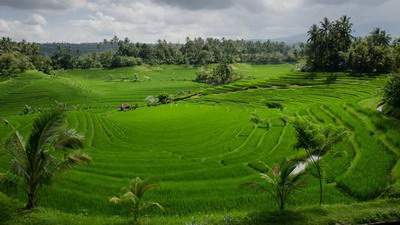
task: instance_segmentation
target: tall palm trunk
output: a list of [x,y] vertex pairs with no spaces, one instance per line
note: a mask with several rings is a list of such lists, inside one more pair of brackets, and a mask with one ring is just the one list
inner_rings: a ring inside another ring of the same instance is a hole
[[321,168],[319,164],[318,163],[314,164],[316,165],[317,173],[318,173],[319,185],[319,190],[320,188],[319,195],[319,205],[322,205],[323,197],[323,190],[322,175]]
[[37,195],[38,185],[34,183],[28,185],[27,198],[27,202],[25,208],[29,210],[35,208],[37,204]]

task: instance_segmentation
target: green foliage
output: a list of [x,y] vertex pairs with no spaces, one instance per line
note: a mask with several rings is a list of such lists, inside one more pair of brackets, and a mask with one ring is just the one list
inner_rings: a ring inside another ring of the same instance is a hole
[[390,107],[399,108],[400,108],[400,75],[394,75],[388,82],[384,88],[384,95],[383,99],[385,103],[389,105]]
[[158,184],[150,184],[138,177],[132,180],[127,188],[124,188],[124,193],[117,197],[116,196],[109,199],[110,202],[114,204],[119,204],[124,206],[128,208],[129,212],[134,216],[134,223],[138,222],[139,219],[142,212],[152,207],[156,207],[163,211],[165,210],[160,204],[156,202],[152,202],[144,200],[144,194],[147,192],[156,188],[158,188]]
[[[273,166],[269,172],[260,173],[261,179],[263,180],[264,184],[255,182],[244,184],[250,187],[254,188],[259,191],[270,193],[273,197],[280,211],[285,210],[286,203],[291,194],[300,187],[302,183],[301,178],[302,173],[295,173],[294,171],[297,165],[295,161],[289,161],[285,159],[280,163]],[[266,187],[265,183],[270,185],[272,187]],[[265,170],[269,170],[266,167]]]
[[7,52],[9,53],[4,53],[0,54],[0,76],[6,76],[13,75],[24,72],[26,70],[31,68],[32,66],[27,57],[21,54],[12,52]]
[[148,96],[148,98],[147,96],[145,100],[147,105],[148,106],[155,106],[159,104],[159,99],[156,97],[152,96]]
[[170,95],[163,93],[165,94],[161,94],[157,96],[158,100],[159,103],[162,104],[167,104],[172,102],[173,100],[173,99]]
[[113,56],[110,67],[112,68],[123,67],[127,67],[131,66],[140,65],[142,64],[142,60],[139,58],[132,57],[128,56],[122,56],[117,55]]
[[313,25],[308,32],[307,48],[306,52],[307,58],[307,66],[312,71],[340,71],[346,68],[345,67],[346,63],[342,53],[346,52],[349,49],[352,42],[352,24],[349,17],[344,16],[332,22],[325,18],[321,21],[320,25]]
[[306,52],[307,58],[307,62],[302,69],[304,71],[345,71],[350,70],[356,73],[389,73],[395,68],[396,56],[396,47],[391,45],[391,37],[384,31],[378,28],[374,29],[366,38],[353,38],[351,34],[352,30],[352,25],[349,17],[344,16],[339,19],[332,22],[326,18],[319,24],[321,26],[313,25],[308,32],[309,40],[308,38]]
[[223,64],[219,64],[211,69],[211,71],[207,68],[201,68],[197,74],[195,81],[210,84],[216,85],[225,84],[231,82],[235,79],[234,73],[232,68],[229,64],[221,63]]
[[364,39],[358,40],[353,43],[349,51],[348,56],[348,63],[349,67],[353,72],[362,73],[388,73],[392,71],[393,65],[392,51],[388,45],[376,45],[372,35]]
[[281,103],[277,102],[267,102],[266,105],[268,108],[274,109],[278,109],[282,111],[284,107],[283,106]]
[[[1,114],[7,116],[23,135],[28,136],[34,115],[19,116],[24,104],[44,109],[55,104],[54,100],[67,103],[71,108],[67,113],[68,125],[86,136],[86,147],[96,162],[87,167],[80,167],[56,177],[50,186],[41,188],[40,207],[28,216],[20,218],[33,221],[37,224],[127,224],[129,220],[121,207],[108,204],[106,199],[119,191],[133,173],[143,177],[150,177],[163,186],[159,191],[146,193],[146,198],[162,203],[169,208],[165,214],[155,210],[149,210],[141,220],[145,224],[177,224],[192,220],[203,224],[212,223],[214,218],[208,220],[206,214],[217,217],[215,224],[221,224],[226,211],[232,212],[233,216],[245,217],[248,211],[274,210],[275,204],[272,199],[239,187],[241,183],[254,179],[258,176],[246,164],[262,160],[270,166],[284,158],[306,158],[306,152],[292,150],[296,142],[296,131],[288,122],[295,114],[321,125],[345,126],[352,135],[338,144],[322,158],[324,178],[324,206],[311,209],[352,209],[348,204],[376,197],[389,185],[399,180],[390,174],[398,158],[380,140],[384,137],[394,152],[400,150],[398,126],[395,119],[386,117],[385,132],[377,130],[372,115],[380,122],[385,116],[374,112],[381,96],[379,91],[387,81],[382,77],[356,77],[343,73],[336,73],[339,79],[328,87],[324,82],[331,73],[316,73],[315,79],[306,79],[304,73],[293,71],[291,65],[264,65],[234,64],[235,72],[243,76],[250,75],[251,79],[243,79],[229,85],[210,86],[190,81],[195,78],[196,68],[184,65],[136,66],[131,68],[56,71],[57,76],[50,78],[36,71],[29,71],[14,78],[0,81]],[[331,218],[341,223],[352,221],[352,214],[342,211],[333,217],[303,211],[305,206],[311,206],[318,203],[318,178],[306,175],[307,186],[292,195],[287,210],[299,210],[311,224],[323,224]],[[145,107],[124,113],[117,112],[115,107],[123,103],[142,104],[146,96],[164,93],[174,96],[179,90],[194,96],[172,104],[156,107]],[[256,128],[248,121],[254,111],[271,125],[269,129]],[[142,82],[108,82],[107,77],[112,76],[114,81],[130,77],[137,73]],[[278,102],[286,106],[284,111],[266,109],[266,102]],[[0,151],[0,171],[6,171],[10,158]],[[375,215],[383,205],[376,205],[363,212]],[[9,136],[10,130],[0,125],[0,139]],[[16,197],[24,202],[26,198],[20,193]],[[353,210],[353,214],[365,218],[357,210]],[[313,176],[315,171],[311,163],[309,170]],[[19,224],[12,220],[8,224]],[[72,110],[72,106],[77,106],[77,110]]]
[[317,171],[317,176],[319,180],[320,186],[320,199],[319,203],[322,204],[323,192],[322,188],[323,184],[322,182],[323,176],[322,168],[320,163],[321,161],[321,157],[333,148],[334,145],[341,141],[346,134],[345,128],[338,128],[330,126],[324,127],[319,126],[316,124],[307,121],[303,119],[297,119],[294,123],[294,127],[296,131],[297,142],[295,146],[296,148],[303,149],[307,152],[308,160],[310,160]]
[[[37,206],[37,197],[39,189],[42,185],[50,182],[56,172],[62,171],[80,163],[90,161],[90,158],[85,154],[74,151],[70,153],[65,151],[68,149],[75,149],[83,147],[83,137],[78,134],[75,130],[65,128],[65,116],[62,111],[55,111],[44,113],[34,121],[32,131],[26,143],[18,131],[6,121],[5,121],[14,130],[6,144],[6,148],[11,156],[11,171],[16,175],[22,178],[26,187],[27,201],[26,208],[31,209]],[[56,150],[66,152],[61,159],[56,157]]]

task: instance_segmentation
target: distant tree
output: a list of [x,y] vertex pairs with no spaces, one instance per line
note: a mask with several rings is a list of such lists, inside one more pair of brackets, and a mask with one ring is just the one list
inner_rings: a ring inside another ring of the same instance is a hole
[[278,164],[274,165],[272,169],[265,165],[260,169],[256,169],[260,172],[260,176],[264,183],[256,182],[250,182],[243,185],[248,186],[262,192],[266,192],[271,194],[277,204],[280,211],[285,210],[287,201],[291,194],[302,186],[303,182],[301,181],[302,173],[296,173],[295,169],[297,165],[295,161],[289,161],[285,159]]
[[313,25],[308,32],[308,37],[306,50],[307,62],[307,67],[314,71],[340,71],[346,69],[346,64],[345,57],[342,55],[350,48],[352,41],[352,24],[349,17],[343,16],[335,21],[331,21],[325,17],[321,22],[320,25]]
[[111,68],[123,67],[127,67],[131,66],[140,65],[142,64],[142,59],[133,57],[125,56],[114,55],[111,62]]
[[40,71],[47,74],[51,74],[53,70],[51,63],[52,65],[52,63],[50,58],[46,56],[42,55],[36,55],[31,58],[33,66],[39,71]]
[[159,103],[162,104],[167,104],[172,102],[173,100],[171,96],[167,94],[161,94],[157,96],[158,100]]
[[398,71],[400,71],[400,38],[396,40],[393,43],[393,53],[395,69]]
[[[77,164],[90,161],[90,157],[78,151],[69,151],[67,150],[82,148],[83,144],[83,137],[78,134],[75,130],[66,128],[65,123],[65,114],[60,110],[55,110],[50,112],[44,113],[34,120],[32,130],[26,143],[18,131],[6,121],[6,123],[12,127],[13,131],[11,136],[6,144],[6,148],[11,156],[11,171],[16,175],[23,179],[26,190],[27,198],[26,209],[31,209],[37,207],[38,192],[42,185],[49,184],[56,173],[68,169]],[[58,157],[57,151],[64,151],[63,157]]]
[[319,184],[320,194],[319,203],[321,206],[323,199],[323,173],[321,165],[321,159],[323,155],[332,149],[334,145],[341,141],[343,137],[348,133],[342,128],[337,128],[332,126],[322,127],[316,124],[309,122],[304,119],[297,119],[294,123],[294,127],[296,131],[296,135],[297,139],[296,148],[305,150],[309,159],[315,168],[317,173],[317,177],[319,180]]
[[131,180],[130,185],[126,188],[124,188],[123,193],[118,196],[115,196],[109,199],[110,203],[122,205],[128,208],[129,212],[133,214],[135,225],[139,219],[142,212],[152,207],[156,207],[163,211],[165,210],[159,203],[155,202],[145,201],[144,198],[144,194],[148,191],[152,190],[159,187],[157,184],[150,184],[138,177]]
[[102,67],[106,68],[110,68],[112,64],[113,57],[113,53],[109,51],[104,52],[100,53],[99,52],[98,58],[100,59],[98,59],[100,63],[102,66]]
[[384,88],[384,102],[390,106],[391,107],[395,108],[400,109],[400,75],[395,75],[397,76],[393,76],[388,82]]
[[60,45],[60,46],[57,47],[57,52],[52,55],[51,58],[52,62],[52,66],[56,69],[72,69],[76,64],[75,59],[76,61],[76,56],[72,54],[71,49],[69,48],[64,47]]
[[27,57],[19,53],[15,52],[8,52],[0,55],[0,76],[6,76],[13,75],[19,73],[21,73],[28,69],[32,68],[32,65]]
[[353,72],[364,73],[388,73],[393,70],[394,64],[394,60],[393,56],[392,49],[389,44],[391,39],[389,35],[385,34],[387,33],[377,28],[370,33],[366,38],[359,39],[354,42],[349,50],[348,55],[348,64],[350,68]]
[[234,80],[234,75],[232,67],[228,64],[224,63],[221,63],[210,69],[210,68],[206,67],[200,68],[195,79],[195,81],[200,82],[217,85],[221,84],[225,84],[230,82]]

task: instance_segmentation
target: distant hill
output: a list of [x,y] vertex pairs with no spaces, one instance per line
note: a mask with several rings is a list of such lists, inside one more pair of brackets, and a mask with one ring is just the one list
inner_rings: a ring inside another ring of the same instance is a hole
[[85,54],[97,52],[112,51],[116,49],[117,45],[109,43],[105,43],[102,42],[98,43],[42,43],[40,44],[41,50],[42,53],[46,55],[50,55],[54,54],[57,50],[57,47],[61,45],[62,46],[68,48],[70,48],[73,53],[78,55],[83,54]]

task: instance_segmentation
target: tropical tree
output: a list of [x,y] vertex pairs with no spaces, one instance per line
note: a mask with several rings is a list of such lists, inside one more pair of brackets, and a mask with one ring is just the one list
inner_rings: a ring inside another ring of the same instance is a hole
[[346,66],[345,57],[343,57],[343,53],[347,51],[351,45],[353,37],[352,36],[352,24],[349,17],[343,16],[335,21],[330,21],[329,19],[325,18],[321,21],[319,25],[312,25],[308,32],[308,37],[306,51],[307,59],[307,63],[306,65],[308,70],[317,71],[319,70],[324,71],[335,71],[344,70]]
[[366,37],[357,39],[352,45],[347,54],[347,59],[349,68],[354,72],[363,73],[389,73],[395,66],[395,53],[390,45],[391,37],[383,30],[376,28]]
[[26,209],[32,209],[37,206],[38,196],[38,192],[42,185],[50,183],[55,174],[70,168],[78,164],[91,161],[89,156],[77,150],[83,147],[83,137],[77,133],[74,129],[67,129],[65,121],[65,113],[61,110],[54,110],[42,114],[34,120],[30,136],[26,142],[18,131],[7,121],[5,121],[13,130],[11,136],[6,143],[6,148],[11,156],[11,172],[23,179],[27,196]]
[[266,192],[270,194],[274,199],[280,211],[285,210],[287,200],[293,192],[301,187],[303,183],[300,179],[304,172],[299,172],[295,171],[297,165],[295,161],[289,161],[285,159],[278,164],[274,165],[271,170],[266,164],[263,169],[256,169],[260,172],[260,176],[263,182],[254,182],[246,183],[245,185],[255,189],[262,192]]
[[132,179],[129,186],[123,189],[123,193],[118,196],[115,196],[109,199],[110,203],[122,205],[128,208],[129,212],[133,215],[135,224],[137,223],[142,212],[147,209],[154,207],[158,208],[164,212],[164,208],[159,203],[155,202],[145,201],[143,198],[146,192],[154,189],[160,186],[156,184],[150,184],[138,177],[134,178],[136,179]]
[[346,135],[346,131],[342,128],[337,128],[332,126],[324,127],[318,125],[301,118],[294,121],[294,127],[296,131],[296,135],[297,139],[296,148],[300,149],[304,149],[310,161],[315,168],[317,173],[317,177],[319,180],[319,188],[320,192],[319,203],[321,206],[323,199],[323,173],[321,165],[321,157],[326,153],[331,150],[336,143],[340,142],[345,135]]
[[394,76],[389,80],[384,89],[384,102],[390,106],[391,107],[396,108],[400,108],[400,75],[396,75],[398,76]]

